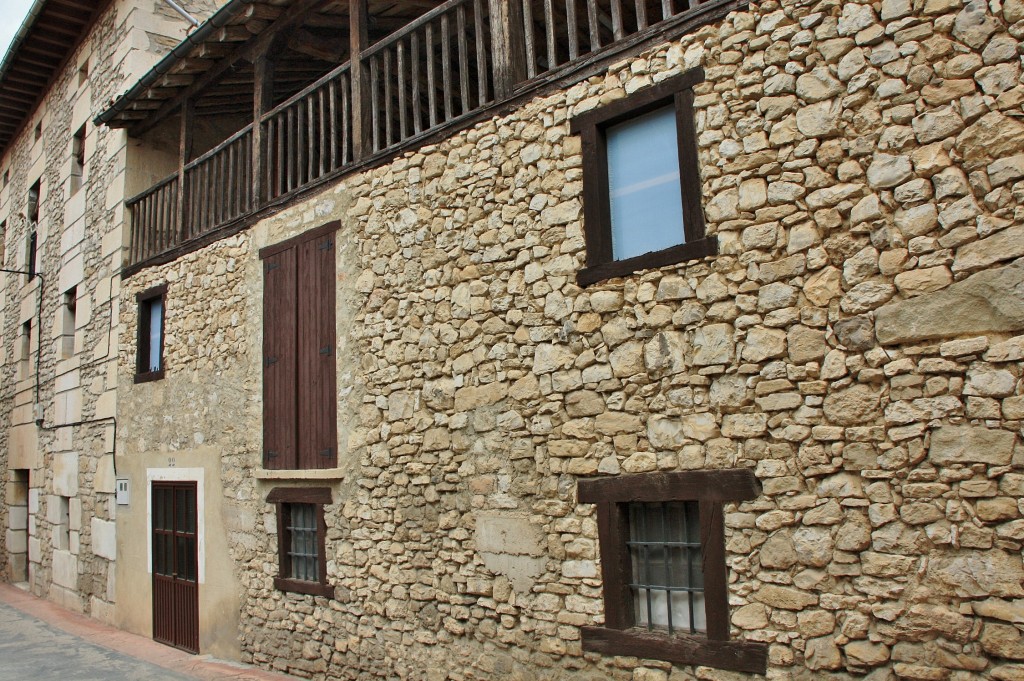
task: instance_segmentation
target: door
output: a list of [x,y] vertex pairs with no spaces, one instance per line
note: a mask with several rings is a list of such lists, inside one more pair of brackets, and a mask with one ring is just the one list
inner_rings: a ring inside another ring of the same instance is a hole
[[155,640],[193,653],[199,653],[197,517],[196,482],[152,482],[153,620],[153,636]]

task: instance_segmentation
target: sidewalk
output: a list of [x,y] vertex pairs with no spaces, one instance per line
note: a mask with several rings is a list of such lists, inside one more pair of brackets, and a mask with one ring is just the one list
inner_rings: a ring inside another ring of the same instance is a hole
[[[48,643],[68,643],[54,640],[64,634],[74,648],[79,641],[111,651],[127,663],[135,661],[144,665],[150,665],[168,670],[167,679],[186,677],[208,681],[227,679],[235,681],[294,681],[294,677],[268,672],[246,665],[218,660],[202,655],[196,656],[158,643],[148,638],[122,631],[83,615],[69,611],[9,584],[0,583],[0,607],[9,605],[26,623],[26,630],[32,629],[32,618],[55,630],[58,636],[48,636]],[[74,665],[73,653],[59,657],[71,657],[67,662]],[[73,674],[70,678],[90,678]],[[46,626],[38,626],[39,631],[44,631]],[[21,654],[27,655],[32,651],[24,650]],[[157,678],[151,675],[146,678]]]

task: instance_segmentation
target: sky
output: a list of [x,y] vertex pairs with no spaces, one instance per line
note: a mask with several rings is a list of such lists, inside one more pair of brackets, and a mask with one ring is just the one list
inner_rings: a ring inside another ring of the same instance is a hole
[[5,55],[12,39],[24,20],[34,0],[0,0],[0,47],[0,55]]

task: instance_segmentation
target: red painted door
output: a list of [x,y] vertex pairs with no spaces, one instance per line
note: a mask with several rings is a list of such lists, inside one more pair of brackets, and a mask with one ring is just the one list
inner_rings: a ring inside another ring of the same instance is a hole
[[153,482],[152,487],[153,624],[154,640],[194,653],[199,653],[197,518],[196,482]]

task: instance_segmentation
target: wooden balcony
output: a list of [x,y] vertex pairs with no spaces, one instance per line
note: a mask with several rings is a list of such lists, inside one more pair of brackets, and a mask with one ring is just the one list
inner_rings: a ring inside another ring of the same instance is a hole
[[[596,72],[625,53],[721,18],[741,4],[738,0],[450,0],[416,17],[393,33],[368,46],[366,0],[350,0],[348,59],[275,106],[263,86],[273,77],[265,63],[257,58],[251,96],[252,122],[196,158],[187,161],[184,152],[177,171],[127,202],[132,226],[126,273],[168,260],[245,226],[267,209],[278,206],[327,181],[374,164],[431,139],[437,139],[546,88],[563,87]],[[181,100],[181,149],[189,146],[192,110],[204,101],[201,90]]]

